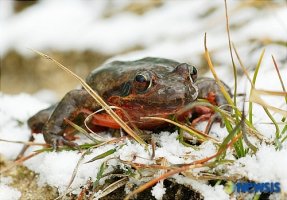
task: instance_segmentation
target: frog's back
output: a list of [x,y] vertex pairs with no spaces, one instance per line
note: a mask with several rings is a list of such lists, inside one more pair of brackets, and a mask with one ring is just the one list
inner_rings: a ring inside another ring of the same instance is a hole
[[152,71],[156,73],[157,75],[161,76],[174,70],[174,69],[179,63],[173,60],[161,58],[147,57],[142,59],[133,61],[114,61],[103,65],[97,68],[88,75],[86,81],[89,85],[101,95],[103,95],[108,91],[116,90],[119,86],[128,81],[133,80],[135,76],[139,71],[143,70]]

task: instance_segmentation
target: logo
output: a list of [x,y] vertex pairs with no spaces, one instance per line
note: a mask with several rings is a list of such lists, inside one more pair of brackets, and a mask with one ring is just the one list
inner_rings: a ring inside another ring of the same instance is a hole
[[280,184],[279,182],[265,182],[261,183],[249,182],[237,182],[239,183],[235,183],[235,188],[234,188],[236,192],[241,193],[258,193],[256,192],[265,193],[278,193],[281,191]]

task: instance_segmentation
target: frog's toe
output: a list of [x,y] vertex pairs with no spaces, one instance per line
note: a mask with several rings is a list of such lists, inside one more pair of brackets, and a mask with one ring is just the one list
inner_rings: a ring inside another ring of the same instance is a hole
[[219,113],[215,113],[211,116],[210,120],[212,123],[217,122],[221,123],[220,124],[220,127],[223,128],[225,126],[224,121]]
[[57,150],[59,146],[63,146],[74,147],[72,148],[79,146],[76,143],[69,141],[62,136],[54,135],[52,139],[51,138],[51,143],[50,143],[54,150]]

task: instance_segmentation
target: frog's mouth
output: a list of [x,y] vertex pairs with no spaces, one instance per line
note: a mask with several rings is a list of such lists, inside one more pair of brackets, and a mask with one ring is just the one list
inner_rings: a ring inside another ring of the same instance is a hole
[[196,94],[190,95],[189,97],[185,95],[170,96],[168,100],[168,102],[166,98],[159,98],[155,99],[146,97],[148,96],[130,95],[126,97],[114,96],[113,96],[108,99],[108,103],[111,105],[119,107],[123,109],[129,113],[132,113],[133,115],[150,116],[164,116],[176,114],[179,110],[183,109],[185,106],[194,101],[194,97],[196,100],[197,94],[198,96],[197,89],[196,87]]

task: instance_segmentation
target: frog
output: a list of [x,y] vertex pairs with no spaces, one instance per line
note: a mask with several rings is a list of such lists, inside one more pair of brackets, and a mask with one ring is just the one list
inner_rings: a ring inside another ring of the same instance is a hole
[[[196,67],[187,63],[183,63],[170,59],[154,57],[146,57],[141,59],[130,61],[115,61],[109,62],[93,70],[86,78],[86,82],[94,91],[98,93],[108,105],[118,108],[116,112],[123,120],[134,125],[140,130],[159,130],[168,124],[164,121],[153,119],[142,119],[145,117],[155,117],[168,118],[174,115],[180,121],[192,118],[192,115],[202,115],[193,121],[207,120],[213,113],[211,109],[201,106],[183,113],[179,112],[186,106],[201,99],[206,99],[211,103],[217,106],[224,106],[228,104],[218,85],[214,79],[205,77],[198,77],[198,71]],[[28,124],[33,132],[42,132],[45,140],[47,144],[51,145],[55,148],[62,145],[75,146],[74,138],[69,136],[68,132],[72,129],[70,125],[67,121],[74,122],[80,126],[84,124],[85,117],[89,114],[94,113],[90,123],[94,131],[102,131],[106,129],[120,129],[121,127],[115,122],[111,116],[104,112],[97,112],[102,108],[89,93],[83,88],[69,91],[58,103],[38,112],[28,120]],[[231,90],[226,84],[222,82],[227,92],[232,95]],[[223,109],[230,111],[227,107]]]

